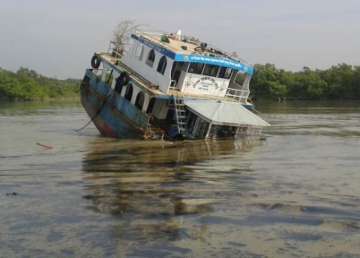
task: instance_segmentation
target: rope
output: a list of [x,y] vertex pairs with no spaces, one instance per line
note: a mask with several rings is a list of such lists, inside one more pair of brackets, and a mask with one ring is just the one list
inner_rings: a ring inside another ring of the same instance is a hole
[[90,119],[85,125],[78,129],[74,129],[74,131],[79,132],[81,131],[91,124],[98,115],[100,114],[108,100],[112,95],[113,91],[111,89],[110,94],[107,95],[104,100],[100,107],[97,111]]
[[[97,111],[90,119],[85,125],[78,129],[74,129],[74,131],[79,132],[81,131],[91,124],[98,115],[100,114],[108,100],[113,94],[114,91],[111,88],[110,91],[108,95],[107,95],[103,101],[103,102],[100,107]],[[108,80],[112,77],[113,71],[112,69]]]

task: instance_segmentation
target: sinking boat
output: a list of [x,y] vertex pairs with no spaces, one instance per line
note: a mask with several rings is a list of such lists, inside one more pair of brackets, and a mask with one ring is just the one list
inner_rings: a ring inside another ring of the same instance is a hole
[[250,92],[249,86],[251,78],[254,72],[254,68],[246,62],[195,38],[183,36],[179,30],[177,34],[140,32],[131,33],[128,45],[124,48],[120,48],[111,41],[108,51],[95,53],[91,60],[91,68],[86,70],[81,86],[81,102],[93,122],[102,135],[109,137],[125,138],[136,137],[147,139],[165,138],[170,139],[192,139],[232,137],[236,138],[245,135],[256,135],[260,133],[262,128],[270,125],[251,110],[253,106],[248,100]]

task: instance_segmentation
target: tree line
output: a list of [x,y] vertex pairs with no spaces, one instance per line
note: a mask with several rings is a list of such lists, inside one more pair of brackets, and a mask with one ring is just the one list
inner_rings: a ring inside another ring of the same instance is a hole
[[75,96],[79,94],[80,80],[72,79],[61,80],[47,77],[39,74],[33,70],[25,68],[21,68],[16,72],[8,71],[0,68],[0,99],[13,100],[41,100],[53,98],[66,97]]
[[305,67],[300,71],[296,72],[287,71],[282,69],[278,69],[272,64],[266,64],[264,65],[255,65],[255,73],[251,82],[251,94],[254,99],[261,99],[265,98],[279,100],[291,99],[296,100],[304,99],[302,100],[343,99],[360,99],[360,66],[353,66],[346,64],[340,64],[325,70],[315,70]]
[[[273,64],[258,65],[255,65],[255,73],[251,81],[251,97],[254,99],[293,100],[353,99],[360,99],[360,66],[353,66],[346,64],[340,64],[325,70],[315,70],[305,67],[300,71],[294,72],[276,68]],[[74,96],[79,94],[80,80],[74,79],[61,80],[47,77],[39,74],[33,70],[25,68],[21,68],[16,72],[8,71],[0,68],[0,99],[19,100],[41,100],[49,98],[53,98]]]

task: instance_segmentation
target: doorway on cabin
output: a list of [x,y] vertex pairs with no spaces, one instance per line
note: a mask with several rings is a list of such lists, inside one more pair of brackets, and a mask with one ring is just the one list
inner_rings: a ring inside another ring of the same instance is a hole
[[173,64],[171,72],[171,88],[179,90],[181,89],[183,79],[184,79],[186,72],[188,68],[189,63],[185,62],[179,62],[175,61]]

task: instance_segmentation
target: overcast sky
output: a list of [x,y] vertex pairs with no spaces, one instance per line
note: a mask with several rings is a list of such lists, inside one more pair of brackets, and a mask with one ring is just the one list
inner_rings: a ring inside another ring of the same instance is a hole
[[116,24],[123,19],[131,19],[155,29],[176,32],[179,28],[187,35],[196,36],[207,42],[229,51],[237,51],[241,57],[252,63],[273,63],[277,66],[285,69],[298,70],[305,66],[313,68],[326,68],[335,64],[344,62],[355,65],[360,65],[360,0],[235,0],[183,0],[179,1],[159,0],[135,0],[129,1],[112,0],[0,0],[0,67],[16,71],[20,66],[29,67],[43,74],[60,78],[73,77],[81,78],[85,68],[89,66],[93,52],[106,49]]

